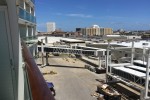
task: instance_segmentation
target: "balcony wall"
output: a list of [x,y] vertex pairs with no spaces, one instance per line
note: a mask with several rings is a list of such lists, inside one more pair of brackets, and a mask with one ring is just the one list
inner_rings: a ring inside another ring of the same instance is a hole
[[36,23],[36,17],[31,14],[22,8],[19,8],[19,18],[29,21],[29,22]]

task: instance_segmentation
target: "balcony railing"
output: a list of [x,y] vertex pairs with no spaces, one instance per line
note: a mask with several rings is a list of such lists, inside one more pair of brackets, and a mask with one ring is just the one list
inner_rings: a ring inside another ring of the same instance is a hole
[[29,36],[31,37],[27,37],[21,38],[27,43],[34,43],[38,41],[38,40],[37,36]]
[[20,18],[28,21],[34,23],[36,23],[36,17],[32,15],[28,12],[22,8],[19,8],[19,16]]

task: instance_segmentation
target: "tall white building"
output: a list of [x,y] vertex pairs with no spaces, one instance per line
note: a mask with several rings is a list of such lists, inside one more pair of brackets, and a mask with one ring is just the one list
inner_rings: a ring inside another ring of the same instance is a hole
[[47,25],[47,32],[54,32],[56,30],[56,26],[55,22],[48,22]]

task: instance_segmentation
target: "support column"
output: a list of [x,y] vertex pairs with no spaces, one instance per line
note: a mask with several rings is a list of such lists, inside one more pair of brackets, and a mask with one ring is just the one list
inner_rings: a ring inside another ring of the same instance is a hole
[[25,0],[23,2],[23,7],[26,11],[26,4]]
[[143,45],[143,63],[144,65],[145,59],[146,50],[145,49],[148,44],[149,43],[145,43],[141,44]]
[[48,37],[46,35],[45,39],[45,43],[48,43]]
[[150,49],[149,47],[147,60],[146,74],[145,87],[145,95],[144,96],[145,100],[149,100],[150,98],[148,96],[148,92],[149,88],[148,90],[149,84],[149,74],[150,60]]
[[108,42],[108,46],[106,56],[106,75],[108,73],[108,69],[109,61],[109,52],[110,42]]
[[108,44],[106,56],[106,82],[108,82],[108,71],[109,59],[109,54],[110,42],[108,42]]
[[24,100],[24,95],[25,97],[24,93],[25,89],[25,80],[26,82],[24,75],[26,69],[25,68],[25,64],[22,63],[23,59],[22,58],[21,43],[20,37],[19,39],[19,61],[18,74],[18,100]]
[[[112,64],[111,63],[111,52],[109,50],[109,61],[108,65]],[[112,68],[110,66],[110,74],[112,72]]]
[[99,68],[97,69],[101,69],[102,67],[101,68],[102,62],[101,63],[102,58],[101,55],[99,55],[98,60],[99,64]]
[[43,43],[43,39],[41,39],[41,50],[42,62],[42,66],[44,66],[44,48]]
[[36,48],[37,52],[37,58],[39,58],[39,54],[38,45],[38,43]]
[[109,61],[108,65],[112,64],[111,63],[111,59],[112,61],[111,56],[111,51],[109,51]]
[[145,56],[146,50],[145,52],[145,47],[143,47],[143,65],[145,61]]
[[133,66],[134,56],[135,51],[134,46],[134,40],[132,40],[132,44],[131,55],[131,63]]
[[29,35],[28,32],[29,30],[27,24],[26,27],[26,37],[30,36]]
[[31,35],[33,38],[34,34],[34,27],[32,27],[31,30]]
[[26,38],[28,41],[29,33],[29,29],[27,25],[26,26]]
[[35,8],[33,6],[33,16],[35,16]]
[[46,53],[46,66],[48,66],[49,65],[48,60],[48,53]]
[[30,7],[30,13],[32,16],[32,7]]

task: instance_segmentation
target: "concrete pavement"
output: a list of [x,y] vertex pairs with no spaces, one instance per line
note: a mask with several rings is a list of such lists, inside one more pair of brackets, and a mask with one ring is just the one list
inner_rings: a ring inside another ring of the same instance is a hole
[[[77,59],[73,58],[63,57],[57,56],[50,56],[49,61],[50,66],[47,66],[43,68],[40,68],[41,72],[53,71],[58,73],[53,75],[50,74],[44,75],[44,77],[46,80],[54,83],[55,87],[54,87],[56,91],[56,97],[55,95],[56,100],[97,100],[97,98],[91,96],[91,94],[94,94],[96,90],[96,87],[98,83],[96,80],[97,79],[105,79],[105,74],[98,74],[88,71],[90,70],[84,69],[84,67],[85,63]],[[39,65],[41,61],[40,57],[38,60],[37,58],[37,63],[39,63]]]

